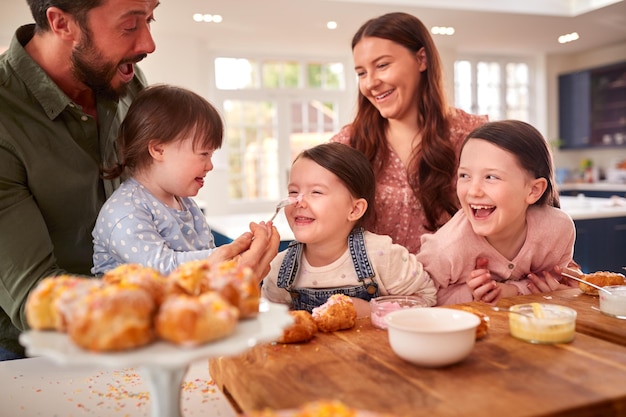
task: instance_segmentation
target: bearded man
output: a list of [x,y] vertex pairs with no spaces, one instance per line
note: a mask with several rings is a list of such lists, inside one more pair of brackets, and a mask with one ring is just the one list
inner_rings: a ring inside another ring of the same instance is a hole
[[[29,292],[45,277],[64,274],[89,275],[92,264],[93,245],[91,233],[101,206],[120,183],[102,179],[101,170],[116,161],[115,142],[120,124],[134,98],[147,84],[136,64],[156,49],[150,30],[158,0],[27,0],[35,23],[18,28],[7,51],[0,56],[0,360],[23,358],[25,353],[18,340],[20,332],[28,328],[24,308]],[[245,251],[244,261],[262,271],[269,267],[269,261],[278,249],[279,238],[272,228],[255,228],[254,238],[250,232],[215,253],[216,261],[233,257]]]

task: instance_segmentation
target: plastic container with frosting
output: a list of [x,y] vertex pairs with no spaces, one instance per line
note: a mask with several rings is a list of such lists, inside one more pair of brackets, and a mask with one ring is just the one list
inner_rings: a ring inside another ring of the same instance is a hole
[[599,303],[601,312],[609,316],[621,319],[626,319],[626,285],[619,285],[603,287],[610,292],[610,294],[603,291],[599,291]]
[[388,295],[374,298],[370,300],[371,320],[373,326],[382,329],[387,329],[387,324],[383,318],[390,312],[408,308],[427,307],[428,303],[421,296],[403,295]]
[[512,306],[509,310],[521,313],[521,314],[509,313],[509,320],[510,332],[513,337],[532,343],[545,344],[570,342],[574,339],[575,333],[576,311],[570,308],[561,305],[537,303],[530,303],[528,304],[520,304]]

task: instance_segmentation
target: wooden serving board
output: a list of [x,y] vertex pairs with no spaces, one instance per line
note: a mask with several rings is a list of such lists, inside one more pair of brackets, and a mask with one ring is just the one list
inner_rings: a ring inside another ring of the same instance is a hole
[[211,359],[209,364],[210,372],[215,382],[232,400],[234,405],[246,413],[267,408],[278,409],[294,409],[308,402],[327,399],[337,399],[356,409],[390,413],[400,416],[558,416],[626,416],[626,348],[579,332],[571,344],[535,345],[512,338],[509,333],[507,314],[486,310],[490,307],[482,304],[481,308],[490,318],[490,330],[488,336],[478,341],[471,355],[462,362],[448,367],[432,369],[415,366],[397,357],[390,348],[386,331],[374,328],[368,319],[360,319],[352,330],[317,335],[311,342],[300,344],[268,344],[256,346],[240,356]]

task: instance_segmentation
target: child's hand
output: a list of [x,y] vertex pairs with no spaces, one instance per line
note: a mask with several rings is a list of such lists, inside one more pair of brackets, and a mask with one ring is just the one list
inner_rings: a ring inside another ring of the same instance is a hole
[[469,277],[466,282],[472,293],[474,301],[495,302],[499,298],[501,290],[496,281],[491,278],[490,272],[488,269],[488,260],[485,258],[477,258],[476,263],[476,269],[471,272]]
[[247,232],[232,242],[219,247],[209,255],[208,259],[213,263],[217,263],[231,259],[237,259],[238,264],[250,267],[253,271],[260,281],[269,273],[271,260],[276,256],[280,242],[280,237],[278,231],[272,225],[261,222],[260,224],[250,223],[250,232]]
[[571,280],[574,284],[570,284],[570,280],[564,280],[564,283],[560,282],[561,272],[560,268],[557,266],[551,270],[545,271],[535,274],[531,273],[527,276],[529,280],[528,288],[530,289],[531,293],[536,294],[550,292],[562,289],[567,289],[573,286],[577,287],[577,283],[575,281]]
[[564,275],[562,275],[563,269],[568,270],[567,273],[575,273],[574,275],[580,277],[583,273],[580,266],[572,259],[565,268],[561,268],[558,266],[553,267],[556,274],[556,279],[561,283],[561,287],[566,288],[579,288],[579,282],[575,280],[571,279]]
[[239,263],[252,268],[260,281],[270,272],[270,263],[278,252],[278,248],[280,243],[280,236],[277,230],[271,223],[260,222],[259,224],[252,222],[249,225],[250,229],[253,234],[253,238],[249,249],[241,253],[241,258]]

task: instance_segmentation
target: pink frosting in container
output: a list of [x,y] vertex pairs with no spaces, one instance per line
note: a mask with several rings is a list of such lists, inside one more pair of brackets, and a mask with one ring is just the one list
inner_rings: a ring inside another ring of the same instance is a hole
[[427,303],[421,296],[401,295],[390,295],[386,296],[381,296],[370,300],[370,305],[371,313],[370,317],[373,326],[380,329],[387,329],[387,325],[383,318],[390,312],[408,308],[416,308],[427,307]]

